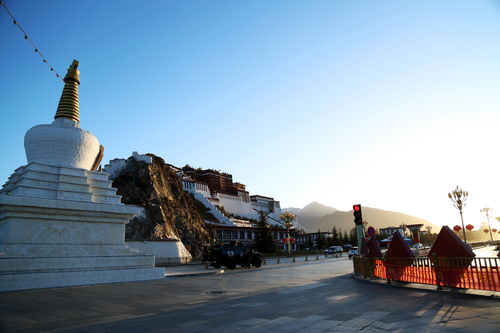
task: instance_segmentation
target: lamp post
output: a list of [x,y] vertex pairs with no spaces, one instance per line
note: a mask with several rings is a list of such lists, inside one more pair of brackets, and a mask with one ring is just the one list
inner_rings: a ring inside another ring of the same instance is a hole
[[467,200],[468,196],[468,191],[465,191],[461,189],[457,185],[456,189],[449,193],[448,192],[448,196],[453,203],[454,205],[459,211],[461,219],[464,241],[466,244],[466,237],[464,224],[463,219],[463,207],[465,207],[465,201]]
[[[488,224],[489,228],[490,231],[493,229],[491,229],[490,220],[490,213],[493,209],[486,206],[484,208],[480,209],[480,212],[484,213],[487,219]],[[490,232],[490,238],[491,242],[493,242],[492,233]]]

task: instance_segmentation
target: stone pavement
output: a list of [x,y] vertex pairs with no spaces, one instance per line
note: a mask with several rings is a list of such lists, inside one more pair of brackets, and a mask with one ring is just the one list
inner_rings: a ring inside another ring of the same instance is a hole
[[170,278],[159,281],[0,293],[0,332],[215,332],[219,333],[230,332],[349,332],[353,331],[370,332],[500,332],[500,303],[498,299],[432,291],[397,288],[384,284],[373,284],[351,278],[352,262],[344,258],[298,264],[270,265],[263,269],[237,270],[216,274]]

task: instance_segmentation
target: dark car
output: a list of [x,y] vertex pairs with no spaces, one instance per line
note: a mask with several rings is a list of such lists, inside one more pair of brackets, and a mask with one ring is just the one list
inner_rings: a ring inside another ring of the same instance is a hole
[[260,267],[263,261],[263,257],[261,253],[257,252],[250,248],[243,245],[229,245],[216,245],[206,249],[205,260],[207,263],[215,268],[219,268],[223,266],[227,267],[229,269],[234,269],[238,265],[249,268],[252,266],[255,267]]

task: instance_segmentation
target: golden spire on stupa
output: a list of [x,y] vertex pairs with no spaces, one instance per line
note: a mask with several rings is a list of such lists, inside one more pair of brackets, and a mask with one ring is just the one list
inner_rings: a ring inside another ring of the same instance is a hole
[[80,72],[77,68],[79,63],[77,60],[73,60],[64,79],[65,84],[63,90],[58,106],[57,111],[54,118],[67,118],[79,122],[79,111],[78,90],[78,86],[80,83],[79,74]]

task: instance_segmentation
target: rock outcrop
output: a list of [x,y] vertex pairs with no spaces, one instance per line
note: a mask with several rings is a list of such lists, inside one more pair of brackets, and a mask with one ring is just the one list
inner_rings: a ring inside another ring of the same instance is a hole
[[151,165],[132,157],[128,159],[125,166],[113,180],[113,187],[117,188],[117,194],[122,195],[122,203],[143,206],[145,214],[141,217],[135,217],[126,227],[126,239],[135,240],[146,240],[166,238],[180,239],[193,256],[201,254],[201,246],[210,244],[213,239],[205,225],[204,218],[205,211],[203,205],[195,200],[193,196],[184,190],[180,179],[172,169],[160,158],[151,154],[147,154],[152,157]]

